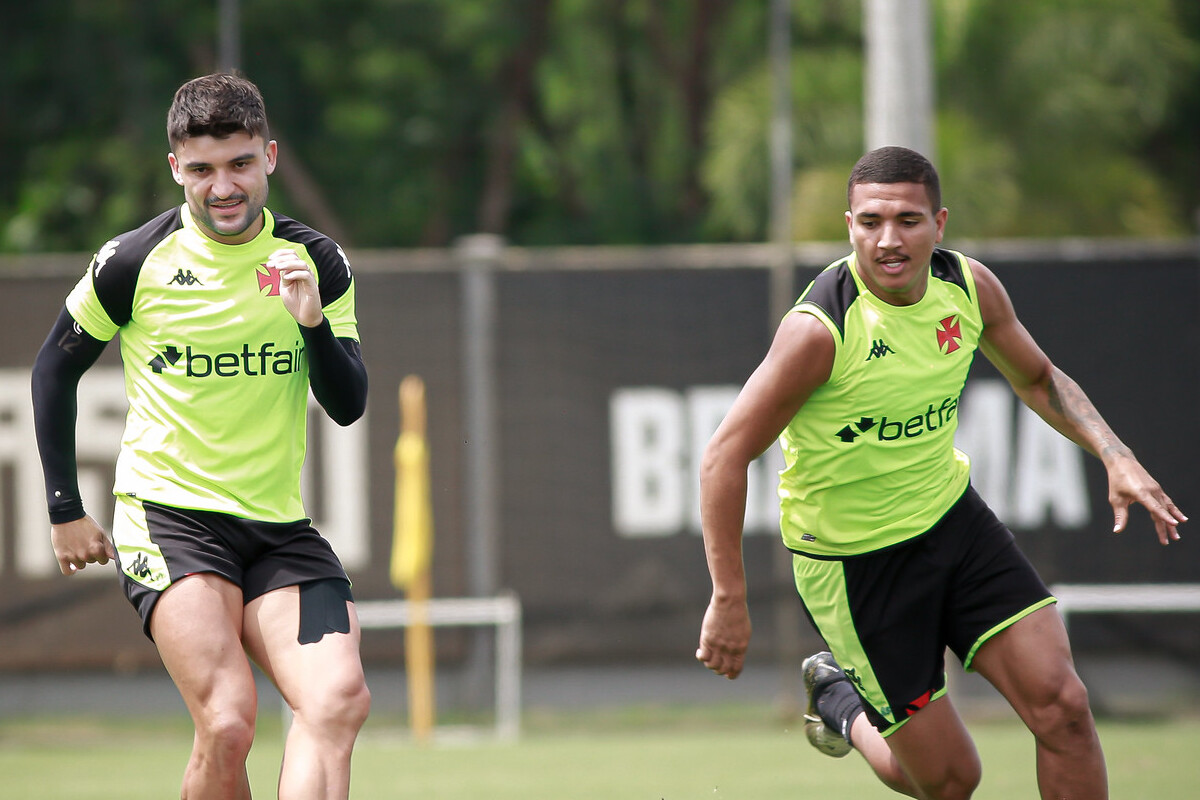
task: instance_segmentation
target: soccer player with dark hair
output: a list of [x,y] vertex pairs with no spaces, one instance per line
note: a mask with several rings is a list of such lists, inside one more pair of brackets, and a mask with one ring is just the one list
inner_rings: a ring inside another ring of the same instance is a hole
[[806,613],[830,649],[806,659],[802,675],[810,698],[805,730],[812,745],[835,757],[857,748],[884,784],[899,792],[930,800],[971,797],[982,776],[978,753],[946,691],[944,656],[946,647],[997,687],[1036,737],[1038,785],[1043,798],[1107,798],[1106,766],[1084,686],[1074,668],[1067,632],[1049,591],[1004,526],[970,486],[968,457],[954,448],[958,404],[975,351],[981,349],[1026,404],[1055,429],[1100,459],[1107,472],[1116,532],[1124,529],[1134,501],[1149,510],[1161,545],[1180,539],[1177,527],[1187,519],[1101,417],[1080,387],[1053,364],[1018,319],[1001,281],[979,261],[940,247],[947,219],[936,171],[926,158],[904,147],[884,147],[865,154],[850,174],[846,217],[853,253],[819,273],[781,323],[772,344],[707,446],[701,468],[701,504],[706,554],[713,587],[695,656],[714,672],[734,679],[741,672],[751,633],[741,548],[748,465],[778,438],[786,459],[779,486],[783,542],[792,551],[795,579]]
[[[122,585],[187,705],[195,726],[194,747],[183,778],[181,797],[238,800],[251,797],[245,764],[254,737],[257,696],[251,660],[273,681],[294,714],[281,767],[279,798],[348,798],[351,750],[371,704],[359,654],[360,633],[347,574],[333,550],[305,516],[300,489],[309,390],[334,421],[348,426],[365,411],[367,383],[355,318],[353,273],[342,249],[327,236],[264,207],[277,154],[258,87],[239,75],[214,73],[180,86],[168,113],[169,166],[186,202],[103,245],[68,298],[35,362],[32,384],[36,431],[45,478],[54,554],[64,575],[115,559]],[[75,432],[78,382],[118,333],[129,407],[115,478],[116,509],[110,535],[84,510],[77,479]]]

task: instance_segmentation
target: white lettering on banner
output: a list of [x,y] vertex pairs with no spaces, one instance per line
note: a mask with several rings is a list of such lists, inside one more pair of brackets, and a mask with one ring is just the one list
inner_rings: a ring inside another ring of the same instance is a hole
[[[659,387],[631,387],[618,389],[611,395],[609,406],[613,526],[619,536],[631,538],[658,537],[700,532],[699,467],[704,448],[738,394],[738,386],[700,386],[681,391]],[[1090,508],[1082,450],[1055,431],[1015,397],[1005,380],[971,380],[963,394],[956,443],[972,457],[972,480],[977,489],[1001,519],[1014,528],[1029,529],[1051,524],[1063,529],[1078,529],[1090,522]],[[745,534],[777,534],[779,517],[777,484],[783,461],[779,446],[772,446],[749,470]]]
[[[44,578],[58,573],[49,541],[49,529],[44,500],[44,486],[34,433],[29,370],[0,369],[0,467],[13,472],[13,496],[6,496],[0,483],[0,526],[12,519],[17,531],[0,527],[0,542],[14,540],[14,568],[24,578]],[[367,427],[365,419],[343,429],[319,411],[310,415],[310,440],[315,443],[301,480],[306,497],[314,497],[321,512],[313,523],[331,543],[347,570],[361,569],[369,564],[368,479]],[[86,509],[107,527],[111,524],[113,505],[111,491],[127,406],[122,369],[97,366],[83,375],[78,392],[77,443],[78,481]],[[100,577],[111,575],[107,570],[83,570],[82,576]],[[0,571],[9,572],[9,565],[0,563]],[[0,555],[8,550],[0,546]]]
[[[4,539],[14,539],[14,562],[16,573],[29,578],[49,577],[58,573],[49,538],[49,524],[46,514],[44,485],[34,434],[32,402],[30,395],[31,373],[27,370],[2,370],[0,374],[0,402],[3,406],[0,461],[14,472],[13,497],[4,498],[13,508],[13,513],[0,514],[0,520],[14,520],[17,531],[4,531]],[[86,508],[99,520],[111,519],[113,505],[111,495],[114,459],[119,446],[126,408],[123,378],[120,368],[97,368],[85,374],[79,384],[76,447],[78,484]],[[82,576],[91,578],[111,576],[106,570],[83,570]]]
[[[704,449],[732,405],[740,390],[736,385],[691,387],[686,393],[686,410],[690,425],[690,446],[689,485],[691,492],[689,531],[699,534],[701,530],[699,474]],[[747,501],[744,522],[744,532],[748,534],[779,534],[778,474],[784,467],[782,450],[774,443],[748,470]]]
[[[613,489],[612,506],[614,528],[619,535],[629,538],[667,536],[685,532],[700,533],[699,466],[704,448],[740,390],[735,386],[700,386],[683,392],[657,387],[620,388],[610,397],[610,427]],[[778,533],[777,473],[782,467],[782,455],[774,446],[750,466],[745,530],[747,534]]]
[[968,383],[962,399],[956,445],[972,458],[972,483],[998,516],[1012,528],[1031,529],[1051,523],[1060,529],[1079,529],[1090,523],[1090,505],[1085,475],[1083,450],[1056,431],[1016,398],[1006,380],[983,379]]
[[610,412],[614,527],[622,536],[641,537],[672,535],[683,527],[686,504],[682,397],[672,390],[651,388],[618,389],[610,398]]

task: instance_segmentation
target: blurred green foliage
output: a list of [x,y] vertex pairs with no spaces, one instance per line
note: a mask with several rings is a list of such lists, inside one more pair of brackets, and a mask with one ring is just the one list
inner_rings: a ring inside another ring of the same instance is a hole
[[[770,77],[767,61],[767,1],[690,0],[240,0],[241,69],[263,89],[282,160],[270,203],[356,247],[441,246],[466,233],[494,231],[520,245],[762,241],[768,236]],[[930,0],[935,25],[937,154],[954,237],[1186,235],[1193,231],[1200,196],[1200,4],[1189,0]],[[50,0],[6,5],[0,13],[5,38],[0,93],[0,252],[90,250],[182,198],[167,169],[164,116],[174,90],[184,80],[217,69],[218,0]],[[795,162],[793,230],[797,239],[841,239],[846,173],[864,147],[862,3],[858,0],[792,0],[791,67]]]

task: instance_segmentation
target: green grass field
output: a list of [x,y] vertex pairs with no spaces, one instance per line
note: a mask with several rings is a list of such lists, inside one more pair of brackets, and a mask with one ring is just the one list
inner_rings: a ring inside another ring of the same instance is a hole
[[[855,754],[841,760],[826,759],[807,746],[800,727],[782,723],[766,708],[642,707],[617,711],[527,714],[521,739],[510,744],[483,739],[418,746],[407,737],[398,719],[371,719],[355,753],[352,797],[357,799],[412,798],[447,800],[681,800],[691,798],[722,800],[796,800],[800,798],[852,798],[856,800],[895,797],[875,781]],[[190,747],[190,729],[185,719],[72,717],[0,720],[0,797],[24,800],[159,800],[178,796],[178,784]],[[1101,733],[1108,759],[1113,798],[1121,800],[1183,800],[1198,797],[1200,782],[1200,719],[1162,721],[1101,721]],[[1032,746],[1027,733],[1016,721],[980,721],[971,723],[984,763],[984,779],[977,800],[1036,798]],[[256,798],[273,798],[281,745],[279,722],[263,719],[249,765]]]

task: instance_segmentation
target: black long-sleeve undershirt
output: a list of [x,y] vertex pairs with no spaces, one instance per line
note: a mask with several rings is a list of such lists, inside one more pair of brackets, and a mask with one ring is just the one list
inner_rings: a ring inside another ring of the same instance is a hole
[[50,521],[55,525],[82,518],[85,514],[78,486],[76,452],[77,389],[81,377],[96,361],[108,343],[94,338],[82,330],[65,308],[60,313],[35,359],[31,379],[35,432],[43,470]]
[[299,326],[308,357],[310,386],[315,398],[332,420],[341,426],[347,426],[361,417],[366,407],[368,381],[359,343],[353,339],[334,337],[328,318],[314,328]]

